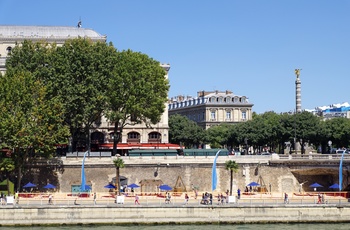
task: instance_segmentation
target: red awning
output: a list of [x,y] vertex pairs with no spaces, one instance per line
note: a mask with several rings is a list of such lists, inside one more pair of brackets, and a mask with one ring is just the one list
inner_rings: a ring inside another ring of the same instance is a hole
[[[180,146],[176,144],[164,143],[118,143],[117,145],[117,149],[180,149]],[[113,149],[113,143],[105,143],[99,145],[99,149]]]

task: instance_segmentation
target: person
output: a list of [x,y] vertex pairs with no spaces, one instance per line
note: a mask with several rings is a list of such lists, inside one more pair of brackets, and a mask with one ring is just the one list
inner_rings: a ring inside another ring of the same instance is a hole
[[1,192],[0,197],[0,202],[2,206],[4,203],[4,194],[5,193]]
[[240,199],[241,193],[241,191],[238,187],[237,194],[237,199]]
[[211,192],[209,195],[209,201],[210,203],[208,204],[212,205],[213,197]]
[[284,195],[284,202],[286,205],[289,201],[288,200],[288,194],[286,192]]
[[185,195],[185,205],[187,205],[189,200],[189,197],[187,193]]
[[170,204],[171,202],[171,196],[169,192],[166,193],[165,202],[166,204]]
[[139,197],[136,193],[135,196],[135,202],[133,203],[140,205],[139,201]]
[[321,199],[321,195],[322,194],[318,193],[318,199],[317,204],[321,204],[322,203]]
[[49,197],[48,204],[52,204],[52,194],[49,194]]
[[223,205],[225,200],[225,196],[221,193],[221,196],[220,194],[221,197],[220,196],[221,201],[222,206]]
[[96,195],[96,191],[93,196],[94,204],[95,206],[96,204],[96,197],[97,199]]
[[16,204],[19,204],[19,196],[18,191],[16,191],[15,196],[15,200]]

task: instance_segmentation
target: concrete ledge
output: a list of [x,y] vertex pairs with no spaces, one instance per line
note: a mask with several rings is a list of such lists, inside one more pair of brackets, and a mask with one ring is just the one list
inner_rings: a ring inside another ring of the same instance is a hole
[[128,205],[92,206],[80,206],[58,206],[34,207],[6,206],[0,209],[0,226],[58,225],[113,224],[119,225],[126,224],[165,224],[174,223],[181,224],[204,223],[305,223],[310,222],[314,223],[345,222],[350,222],[350,206],[328,206],[324,205],[293,206],[289,205],[251,206],[192,206],[171,206],[163,207],[157,206],[151,207]]

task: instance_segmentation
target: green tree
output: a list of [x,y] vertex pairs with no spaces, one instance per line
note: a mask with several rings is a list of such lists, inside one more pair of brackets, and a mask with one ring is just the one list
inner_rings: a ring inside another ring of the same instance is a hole
[[204,129],[197,125],[197,123],[188,119],[187,117],[177,114],[176,114],[169,117],[169,141],[172,143],[183,145],[187,148],[191,148],[195,145],[199,145],[205,141],[206,137],[206,133]]
[[55,144],[65,142],[69,134],[67,127],[63,125],[63,120],[64,108],[57,98],[52,98],[48,100],[46,97],[47,91],[45,86],[31,74],[27,72],[18,73],[6,73],[5,76],[0,78],[0,114],[0,134],[1,140],[0,147],[5,147],[11,150],[11,156],[18,171],[18,175],[17,188],[19,188],[22,175],[22,171],[25,165],[26,165],[37,156],[44,157],[50,157],[55,151]]
[[122,159],[118,157],[118,158],[113,161],[114,165],[116,169],[116,182],[115,186],[117,191],[117,194],[120,195],[120,168],[124,168],[125,167],[123,159]]
[[57,98],[63,105],[64,109],[64,121],[69,127],[72,139],[73,151],[75,151],[77,145],[84,145],[89,142],[89,131],[93,123],[97,121],[101,117],[106,105],[106,93],[108,82],[112,75],[116,62],[117,52],[111,43],[107,44],[103,42],[93,42],[89,39],[81,38],[76,39],[67,40],[62,47],[58,47],[54,44],[40,43],[33,43],[30,41],[25,41],[20,45],[15,47],[6,64],[8,73],[17,72],[24,70],[31,72],[34,77],[42,82],[47,88],[46,98]]
[[225,162],[225,169],[230,171],[230,189],[229,191],[231,197],[232,195],[233,179],[233,172],[237,172],[239,168],[239,165],[234,161],[230,160]]
[[[60,101],[64,104],[65,110],[65,123],[69,126],[73,141],[73,152],[76,148],[76,145],[82,145],[89,144],[89,131],[93,123],[98,121],[106,107],[106,97],[109,80],[112,77],[117,53],[111,43],[108,45],[102,42],[93,42],[88,39],[78,38],[80,39],[67,40],[62,47],[58,47],[53,54],[49,65],[50,73],[46,80],[48,83],[51,97],[58,97]],[[83,133],[82,143],[78,143]]]
[[230,124],[219,124],[221,125],[211,127],[207,131],[206,129],[207,135],[207,139],[212,149],[213,148],[218,148],[227,147],[230,145],[229,140],[230,129],[232,125]]
[[14,162],[11,158],[7,157],[3,157],[5,158],[0,159],[0,171],[4,173],[6,177],[7,181],[7,194],[10,194],[10,189],[9,178],[11,173],[15,170],[15,166]]
[[117,154],[117,144],[120,140],[123,129],[126,125],[133,125],[143,123],[149,127],[159,122],[161,117],[165,110],[165,105],[169,88],[168,80],[165,78],[166,72],[161,66],[159,62],[154,60],[145,54],[129,50],[118,52],[117,57],[113,71],[113,75],[108,79],[108,83],[106,97],[107,98],[105,114],[107,119],[114,124],[114,133],[113,154]]

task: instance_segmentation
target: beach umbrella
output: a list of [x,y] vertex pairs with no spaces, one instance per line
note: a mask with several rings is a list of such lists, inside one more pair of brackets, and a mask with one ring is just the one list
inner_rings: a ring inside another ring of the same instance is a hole
[[332,185],[328,188],[335,189],[339,189],[339,184],[336,183]]
[[314,183],[312,184],[308,187],[316,188],[323,187],[323,186],[317,183]]
[[30,181],[29,183],[28,183],[22,187],[26,188],[31,188],[36,187],[36,185],[31,183]]
[[134,183],[131,184],[126,187],[133,188],[131,189],[136,188],[140,187],[140,186]]
[[160,185],[159,188],[159,189],[167,191],[172,190],[172,189],[169,185],[163,184],[164,185]]
[[252,186],[252,187],[256,186],[260,186],[261,185],[256,182],[252,182],[247,185],[248,186]]
[[116,188],[113,184],[109,184],[105,186],[103,187],[105,188],[112,189]]
[[43,187],[46,189],[53,189],[57,187],[49,183],[45,186]]

